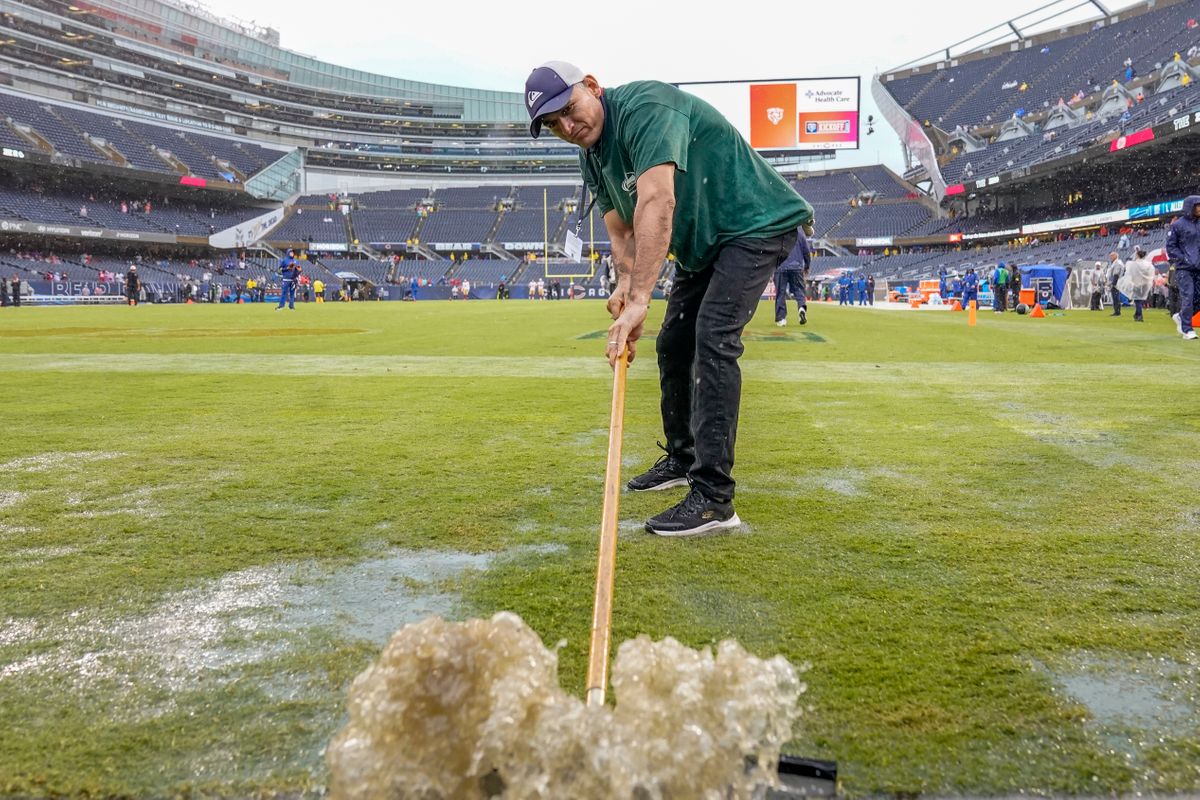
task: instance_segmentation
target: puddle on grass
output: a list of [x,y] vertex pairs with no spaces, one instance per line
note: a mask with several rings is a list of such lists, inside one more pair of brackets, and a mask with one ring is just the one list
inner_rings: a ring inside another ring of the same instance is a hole
[[1107,469],[1122,466],[1142,471],[1157,472],[1162,467],[1137,452],[1136,443],[1130,443],[1127,437],[1107,426],[1105,419],[1094,419],[1074,416],[1060,411],[1045,411],[1012,401],[1004,401],[995,404],[997,419],[1015,432],[1037,441],[1057,447],[1082,462],[1096,468]]
[[833,469],[817,470],[800,477],[797,482],[802,489],[819,489],[846,497],[859,497],[868,493],[868,482],[877,478],[882,478],[894,480],[901,477],[898,473],[886,468],[877,468],[866,470],[848,467]]
[[79,452],[49,452],[31,456],[22,457],[0,464],[0,473],[9,472],[32,473],[42,472],[59,467],[72,467],[80,464],[122,457],[123,453],[99,451],[81,451]]
[[[73,612],[55,621],[0,619],[0,646],[36,651],[35,655],[0,663],[0,681],[34,677],[78,689],[110,681],[132,695],[131,687],[175,693],[208,690],[236,679],[237,668],[287,654],[289,648],[302,646],[303,634],[317,629],[382,645],[397,628],[432,615],[454,617],[459,614],[458,597],[443,586],[474,570],[484,570],[498,560],[564,552],[561,545],[544,545],[476,555],[454,552],[391,550],[381,557],[334,569],[314,562],[244,569],[195,588],[172,593],[144,614],[111,619],[88,612]],[[116,713],[144,717],[145,709],[132,707],[113,697]]]
[[1105,658],[1089,653],[1080,653],[1054,669],[1035,661],[1035,667],[1049,676],[1059,692],[1086,708],[1088,715],[1086,725],[1108,746],[1136,763],[1147,749],[1160,745],[1164,739],[1196,735],[1200,711],[1200,665],[1182,663],[1164,658],[1121,659]]

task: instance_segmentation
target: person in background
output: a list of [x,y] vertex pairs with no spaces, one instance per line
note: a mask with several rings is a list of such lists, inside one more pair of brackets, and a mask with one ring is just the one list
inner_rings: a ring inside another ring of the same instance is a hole
[[1154,286],[1155,274],[1154,266],[1144,249],[1140,246],[1135,249],[1135,257],[1128,262],[1125,267],[1125,272],[1119,284],[1118,290],[1134,301],[1135,312],[1134,322],[1143,322],[1143,310]]
[[282,310],[286,303],[290,310],[294,310],[297,284],[301,271],[301,267],[295,256],[294,250],[289,249],[284,259],[280,261],[279,274],[281,279],[280,296],[276,310]]
[[1097,261],[1094,265],[1093,269],[1087,271],[1086,275],[1087,283],[1087,287],[1090,293],[1090,305],[1089,307],[1091,311],[1099,311],[1102,307],[1102,296],[1105,284],[1104,275],[1104,270],[1102,262]]
[[125,289],[128,305],[137,307],[139,298],[141,286],[136,265],[130,265],[127,273],[125,277]]
[[1111,252],[1109,256],[1109,264],[1107,270],[1106,278],[1109,288],[1109,293],[1113,308],[1111,316],[1121,316],[1121,296],[1119,291],[1117,285],[1124,272],[1124,264],[1120,259],[1118,252]]
[[787,295],[790,290],[796,301],[798,308],[798,320],[800,325],[805,325],[807,321],[807,307],[805,285],[811,263],[811,252],[807,240],[802,231],[797,233],[797,242],[776,272],[774,281],[775,293],[775,313],[776,325],[782,327],[787,325]]
[[993,291],[993,307],[994,313],[1003,313],[1006,309],[1006,297],[1008,289],[1009,277],[1008,271],[1004,262],[999,262],[992,274],[991,284]]
[[1179,309],[1173,316],[1178,330],[1185,339],[1192,340],[1198,337],[1193,329],[1192,320],[1200,305],[1200,195],[1193,195],[1185,199],[1181,215],[1172,222],[1167,235],[1166,250],[1174,271],[1175,285],[1179,299]]
[[969,303],[978,303],[978,276],[974,268],[970,267],[967,271],[963,279],[962,292],[963,296],[962,303],[963,310],[969,308]]

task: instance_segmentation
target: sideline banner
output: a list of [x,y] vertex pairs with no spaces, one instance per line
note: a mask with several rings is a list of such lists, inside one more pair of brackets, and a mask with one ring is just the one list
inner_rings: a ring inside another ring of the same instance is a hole
[[174,234],[158,233],[143,231],[132,231],[38,223],[24,220],[0,219],[0,232],[58,236],[89,239],[106,239],[173,244],[177,243],[177,238]]

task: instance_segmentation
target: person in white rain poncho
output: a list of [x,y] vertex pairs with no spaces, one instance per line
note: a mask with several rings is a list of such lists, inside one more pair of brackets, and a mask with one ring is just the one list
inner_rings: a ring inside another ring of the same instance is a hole
[[1090,310],[1095,311],[1101,310],[1102,306],[1102,296],[1105,286],[1103,265],[1101,261],[1096,261],[1093,269],[1087,272],[1086,276],[1088,289],[1090,293]]
[[1154,285],[1155,269],[1145,250],[1139,247],[1135,252],[1135,258],[1126,263],[1124,272],[1117,284],[1118,291],[1134,301],[1135,309],[1134,321],[1143,322],[1143,310],[1146,302]]

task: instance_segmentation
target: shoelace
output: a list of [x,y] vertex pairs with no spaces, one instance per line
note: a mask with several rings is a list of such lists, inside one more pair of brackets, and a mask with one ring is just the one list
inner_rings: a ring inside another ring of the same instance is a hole
[[656,446],[664,452],[664,455],[659,458],[652,467],[652,470],[656,470],[666,465],[672,457],[668,449],[660,442],[656,440]]
[[694,485],[690,485],[688,494],[678,506],[679,513],[684,514],[689,514],[700,511],[707,504],[708,500]]

